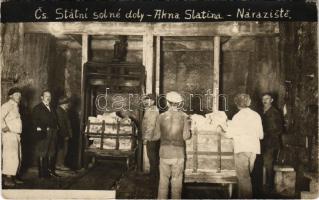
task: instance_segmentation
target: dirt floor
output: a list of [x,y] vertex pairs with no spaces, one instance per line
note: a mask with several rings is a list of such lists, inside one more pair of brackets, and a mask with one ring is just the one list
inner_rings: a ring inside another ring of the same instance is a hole
[[[14,189],[61,189],[70,190],[68,189],[77,190],[116,190],[116,198],[121,199],[152,199],[157,197],[158,180],[135,170],[126,171],[126,163],[123,161],[99,161],[92,167],[88,169],[84,169],[77,171],[65,172],[61,178],[38,179],[36,168],[30,168],[22,177],[24,184],[18,185]],[[217,184],[184,184],[182,198],[187,199],[221,199],[228,198],[227,187]],[[236,197],[236,190],[234,190],[233,197]]]

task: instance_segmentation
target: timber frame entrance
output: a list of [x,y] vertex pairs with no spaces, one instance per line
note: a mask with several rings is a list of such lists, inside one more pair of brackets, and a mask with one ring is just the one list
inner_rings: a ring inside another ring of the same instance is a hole
[[[214,79],[212,88],[214,92],[219,89],[220,45],[221,37],[226,36],[230,37],[249,36],[274,36],[279,34],[279,26],[278,22],[219,22],[163,23],[141,23],[107,22],[67,22],[63,23],[50,22],[48,23],[23,23],[25,33],[50,33],[54,35],[67,35],[69,34],[81,36],[82,54],[81,83],[83,83],[84,64],[89,60],[90,35],[138,35],[143,37],[143,63],[146,73],[146,93],[154,93],[159,94],[160,89],[160,75],[159,77],[160,67],[161,37],[168,36],[209,36],[213,37],[214,49],[214,61],[213,65],[214,69]],[[82,166],[82,138],[79,142],[78,166]],[[213,101],[213,109],[218,111],[218,101]],[[81,130],[84,130],[84,117],[82,114],[81,119]],[[81,84],[81,97],[84,92],[84,86]],[[81,110],[85,109],[82,101]]]

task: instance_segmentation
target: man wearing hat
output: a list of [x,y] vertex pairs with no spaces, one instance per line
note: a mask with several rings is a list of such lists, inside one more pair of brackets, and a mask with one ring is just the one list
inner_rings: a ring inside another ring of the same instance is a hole
[[221,124],[222,129],[226,131],[225,136],[229,138],[233,138],[234,150],[234,155],[235,167],[238,180],[238,198],[252,198],[252,192],[251,173],[253,169],[256,157],[256,154],[260,154],[260,140],[263,139],[263,130],[261,118],[259,114],[249,108],[251,101],[249,94],[237,94],[234,100],[239,112],[234,115],[231,122],[227,124],[228,126]]
[[44,178],[52,176],[59,177],[55,172],[55,163],[56,147],[58,127],[58,123],[55,110],[51,106],[51,92],[48,90],[44,90],[41,94],[41,102],[33,108],[32,114],[35,136],[37,137],[36,152],[38,160],[39,176],[40,178]]
[[157,141],[151,141],[152,138],[154,134],[155,127],[156,121],[159,115],[159,111],[155,103],[156,98],[154,94],[149,94],[144,97],[143,102],[145,110],[142,122],[142,135],[144,143],[146,143],[146,148],[147,156],[149,160],[150,168],[150,176],[153,178],[157,178],[159,173],[158,167],[159,163],[158,151],[159,149],[159,142]]
[[21,163],[21,150],[20,135],[22,131],[22,123],[19,111],[18,103],[19,105],[21,98],[21,93],[20,89],[15,87],[10,89],[8,93],[9,98],[10,98],[8,102],[4,103],[1,107],[1,118],[2,140],[2,173],[4,176],[4,186],[8,186],[10,187],[15,186],[16,183],[21,183],[14,177],[16,176]]
[[59,170],[68,170],[70,169],[64,165],[66,164],[64,164],[68,149],[68,142],[69,140],[72,136],[72,130],[71,125],[67,111],[69,107],[69,98],[64,96],[59,99],[59,105],[57,109],[57,115],[59,127],[57,143],[57,154],[56,169]]
[[176,92],[170,92],[166,94],[166,98],[168,106],[168,110],[164,113],[160,114],[156,122],[154,134],[152,140],[160,140],[160,178],[158,192],[158,199],[167,199],[168,195],[170,178],[171,178],[171,199],[180,199],[181,197],[183,177],[184,166],[185,150],[185,140],[190,138],[189,126],[188,125],[187,115],[183,112],[179,110],[178,106],[183,100],[180,94]]

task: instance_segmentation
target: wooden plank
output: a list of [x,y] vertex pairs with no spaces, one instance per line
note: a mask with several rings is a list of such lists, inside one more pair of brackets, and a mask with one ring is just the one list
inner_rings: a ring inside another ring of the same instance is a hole
[[156,38],[156,59],[155,80],[155,93],[159,95],[160,91],[160,66],[161,62],[160,64],[161,54],[161,38],[162,37],[158,36]]
[[[146,31],[146,33],[143,37],[143,64],[145,67],[146,74],[145,89],[144,93],[148,94],[153,92],[154,88],[153,82],[154,66],[154,38],[152,34],[152,30],[148,28]],[[138,163],[141,162],[142,167],[138,167],[141,168],[145,172],[149,171],[148,159],[146,151],[146,145],[141,144],[143,143],[142,139],[138,142],[141,143],[139,146],[141,153],[138,154],[143,158],[138,158]]]
[[103,150],[96,148],[89,148],[91,149],[86,149],[85,152],[94,154],[102,156],[113,157],[127,157],[133,154],[134,154],[135,150],[136,149],[130,150],[116,150],[106,149],[108,150],[104,149]]
[[153,89],[153,69],[154,61],[153,57],[154,55],[153,50],[154,52],[153,36],[151,33],[150,29],[143,37],[143,65],[145,66],[146,74],[146,94],[151,93],[152,93]]
[[218,155],[219,161],[218,172],[220,172],[222,168],[222,159],[221,144],[221,136],[219,133],[218,140]]
[[[198,151],[196,153],[198,155],[214,156],[219,156],[221,154],[223,156],[232,156],[235,154],[232,152],[218,152],[206,151],[202,152]],[[188,155],[195,155],[195,153],[196,152],[188,151],[185,153]]]
[[185,182],[191,183],[189,182],[208,183],[236,183],[237,181],[236,172],[233,170],[222,170],[221,172],[213,171],[202,171],[198,170],[198,172],[194,173],[193,174],[192,170],[188,169],[189,170],[185,170]]
[[198,157],[197,153],[198,145],[198,133],[197,129],[195,129],[193,137],[193,172],[197,172],[198,166]]
[[105,121],[103,120],[102,124],[102,128],[101,133],[102,131],[101,136],[101,140],[100,149],[103,149],[104,140],[105,128]]
[[80,168],[81,168],[82,164],[83,146],[83,136],[82,131],[84,128],[84,120],[85,112],[84,114],[85,106],[85,68],[84,64],[88,61],[89,53],[89,38],[88,34],[83,34],[82,37],[82,56],[81,75],[81,110],[82,110],[80,118],[81,119],[80,124],[80,134],[81,132],[79,139],[78,152],[77,167]]
[[58,189],[60,190],[46,189],[6,189],[2,190],[3,199],[58,199],[110,199],[115,199],[116,197],[116,190],[64,190]]
[[214,36],[214,42],[213,63],[213,69],[214,67],[213,74],[214,72],[213,89],[214,98],[213,101],[213,112],[218,111],[219,105],[218,99],[219,91],[219,79],[220,73],[219,75],[220,69],[220,36],[216,36],[215,38]]
[[44,23],[38,22],[40,23],[25,23],[26,27],[26,32],[41,33],[52,33],[52,34],[58,30],[59,34],[81,34],[85,33],[89,35],[144,35],[149,30],[151,30],[151,34],[157,36],[217,36],[215,35],[224,36],[272,36],[278,36],[279,32],[279,22],[266,22],[262,23],[248,22],[240,22],[238,25],[238,31],[234,32],[233,30],[234,22],[216,22],[198,23],[194,22],[180,23],[135,23],[113,22],[68,22],[60,23],[62,22],[55,23],[55,30],[49,27],[55,22]]

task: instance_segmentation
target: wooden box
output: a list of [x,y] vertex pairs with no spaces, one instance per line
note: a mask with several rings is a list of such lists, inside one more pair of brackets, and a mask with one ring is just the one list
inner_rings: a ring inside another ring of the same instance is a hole
[[129,151],[133,150],[136,146],[135,141],[136,143],[136,128],[134,123],[128,124],[122,124],[119,122],[115,124],[111,123],[105,123],[104,121],[101,123],[92,123],[88,120],[87,127],[85,133],[93,142],[89,149],[112,150],[118,150]]
[[185,178],[185,182],[213,183],[218,183],[229,184],[229,190],[232,191],[232,184],[237,182],[237,181],[234,163],[233,146],[232,138],[231,140],[222,136],[217,132],[211,131],[197,131],[196,128],[192,135],[191,139],[186,140],[186,161]]
[[296,174],[296,173],[292,167],[286,166],[274,166],[275,176],[275,181],[274,179],[275,185],[275,189],[276,193],[286,196],[293,197],[295,194]]
[[186,141],[186,169],[190,169],[195,172],[199,170],[200,171],[212,171],[231,170],[235,170],[234,165],[233,146],[232,139],[225,138],[216,132],[204,131],[198,132],[200,131],[194,131],[193,135],[192,135],[191,139]]

